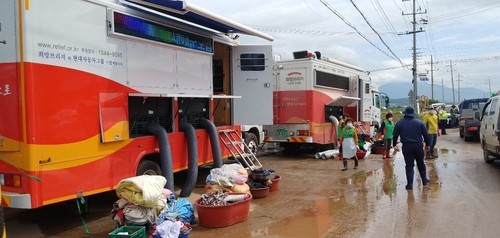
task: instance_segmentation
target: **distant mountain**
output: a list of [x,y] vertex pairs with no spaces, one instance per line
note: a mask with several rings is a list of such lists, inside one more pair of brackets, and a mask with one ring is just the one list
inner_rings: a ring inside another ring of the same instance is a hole
[[[401,99],[408,98],[409,91],[413,89],[413,85],[411,82],[405,83],[393,83],[385,84],[379,87],[379,91],[387,94],[391,100],[394,99]],[[455,101],[456,105],[465,98],[478,98],[489,97],[489,93],[475,88],[460,88],[460,97],[463,99],[459,101],[458,94],[458,90],[459,89],[455,88]],[[434,99],[440,101],[438,102],[443,102],[443,90],[444,92],[444,102],[448,104],[453,104],[453,98],[452,89],[447,87],[441,87],[441,85],[434,85]],[[431,85],[425,83],[419,82],[418,87],[418,95],[427,95],[430,100],[432,95]],[[408,100],[405,101],[408,103]]]

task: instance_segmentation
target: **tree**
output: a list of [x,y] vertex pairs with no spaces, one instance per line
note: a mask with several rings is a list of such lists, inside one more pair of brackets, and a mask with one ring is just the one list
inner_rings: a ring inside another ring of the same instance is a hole
[[436,99],[432,100],[434,99],[429,99],[429,105],[431,105],[435,103],[439,103],[439,100]]

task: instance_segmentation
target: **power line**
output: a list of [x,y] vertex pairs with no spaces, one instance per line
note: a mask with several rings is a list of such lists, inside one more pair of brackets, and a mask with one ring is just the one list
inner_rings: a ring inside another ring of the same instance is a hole
[[368,25],[372,30],[372,31],[376,33],[382,43],[386,46],[388,51],[402,64],[400,65],[404,65],[402,61],[400,60],[398,56],[395,55],[395,54],[385,42],[380,35],[373,27],[363,13],[357,6],[354,2],[353,0],[350,0],[352,4],[360,14]]
[[[372,4],[372,5],[384,24],[387,30],[390,31],[397,32],[397,31],[394,26],[391,22],[380,3],[378,0],[373,0],[375,1],[369,0]],[[409,45],[404,41],[402,39],[399,35],[393,36],[395,35],[391,35],[391,36],[401,49],[408,49]],[[380,11],[382,14],[378,13]]]
[[396,59],[391,56],[377,46],[372,42],[365,36],[362,33],[358,31],[356,27],[355,27],[350,23],[334,9],[327,3],[323,0],[320,0],[325,6],[349,26],[350,27],[354,29],[358,34],[373,46],[390,58],[396,60]]
[[309,6],[305,0],[303,0],[304,4],[308,7],[311,12],[318,16],[322,18],[328,18],[334,14],[332,12],[329,16],[325,17],[322,16],[317,13]]

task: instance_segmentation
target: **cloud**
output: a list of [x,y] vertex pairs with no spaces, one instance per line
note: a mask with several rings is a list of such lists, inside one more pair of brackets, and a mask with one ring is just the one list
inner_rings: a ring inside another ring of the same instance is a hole
[[[411,82],[412,74],[408,67],[402,67],[397,60],[391,59],[392,55],[376,34],[371,29],[360,14],[349,1],[335,1],[327,0],[328,4],[373,43],[368,42],[319,1],[307,0],[240,1],[220,0],[215,1],[195,0],[186,0],[189,2],[241,23],[264,27],[262,31],[275,37],[275,42],[270,42],[249,36],[240,36],[240,44],[272,44],[274,53],[282,55],[282,59],[291,59],[293,51],[303,50],[320,51],[324,55],[362,68],[366,70],[392,69],[380,71],[373,71],[370,75],[375,82],[380,85],[390,82]],[[500,22],[500,2],[488,0],[467,1],[463,0],[443,0],[439,1],[417,1],[417,8],[421,14],[416,15],[417,22],[422,23],[421,19],[430,20],[425,24],[419,24],[416,29],[421,32],[416,34],[418,63],[417,68],[419,73],[432,72],[434,79],[440,83],[442,78],[446,86],[451,87],[452,74],[455,81],[461,75],[461,86],[478,88],[485,91],[489,91],[488,77],[490,77],[492,91],[500,90],[500,72],[498,68],[500,61],[500,31],[496,31]],[[412,31],[412,15],[402,15],[412,12],[412,1],[392,1],[354,0],[359,9],[397,57],[411,68],[413,63],[413,34],[405,34]],[[431,66],[431,55],[434,62]]]

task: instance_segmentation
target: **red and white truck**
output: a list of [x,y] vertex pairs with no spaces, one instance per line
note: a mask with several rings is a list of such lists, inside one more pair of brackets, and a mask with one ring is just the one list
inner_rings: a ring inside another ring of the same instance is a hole
[[361,68],[326,57],[322,57],[320,52],[299,51],[294,53],[294,60],[274,61],[274,78],[275,76],[273,101],[274,107],[273,112],[274,124],[264,126],[265,135],[265,142],[278,142],[286,149],[298,148],[302,145],[318,145],[327,149],[337,144],[337,129],[331,116],[338,119],[340,115],[349,114],[354,120],[359,133],[374,136],[381,122],[381,113],[382,103],[388,103],[388,98],[380,95],[378,88],[367,73]]
[[[239,46],[234,34],[246,34],[272,41],[273,37],[184,1],[126,0],[3,0],[0,9],[0,180],[2,188],[2,206],[30,209],[75,198],[113,190],[121,179],[141,174],[162,174],[171,167],[171,173],[214,162],[213,147],[214,142],[202,122],[207,120],[215,124],[217,131],[231,130],[241,134],[248,141],[259,141],[262,124],[272,124],[272,57],[271,46]],[[165,165],[158,136],[168,138],[171,157],[170,166]],[[188,131],[181,128],[188,122],[194,129],[193,143],[188,142]],[[149,127],[152,123],[165,132],[152,135]],[[220,143],[221,157],[225,158],[231,156],[227,148]],[[173,180],[167,178],[167,187],[173,190]],[[255,111],[264,112],[266,116],[262,116]]]

